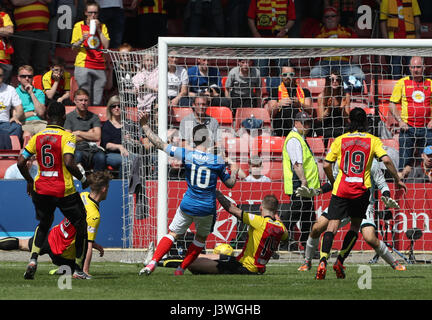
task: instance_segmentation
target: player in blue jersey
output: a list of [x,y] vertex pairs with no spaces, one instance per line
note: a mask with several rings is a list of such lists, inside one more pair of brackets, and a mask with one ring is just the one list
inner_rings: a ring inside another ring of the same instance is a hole
[[206,153],[213,145],[209,131],[204,124],[196,125],[193,129],[193,137],[194,149],[190,150],[173,146],[164,142],[152,131],[147,123],[148,115],[140,112],[140,123],[146,136],[154,144],[156,148],[164,151],[171,156],[181,160],[185,168],[185,174],[188,188],[170,225],[168,234],[163,237],[158,244],[151,261],[139,273],[149,275],[155,270],[159,261],[168,253],[176,239],[187,231],[191,224],[195,224],[196,231],[195,238],[188,248],[185,258],[174,274],[182,275],[184,271],[198,256],[204,247],[207,236],[211,233],[216,217],[216,188],[218,177],[229,189],[235,186],[238,167],[231,166],[231,176],[227,171],[224,159],[211,153]]

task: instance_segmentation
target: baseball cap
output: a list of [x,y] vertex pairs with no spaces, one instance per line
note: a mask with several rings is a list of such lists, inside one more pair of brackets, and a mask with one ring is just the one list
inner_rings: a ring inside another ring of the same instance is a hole
[[432,154],[432,146],[429,146],[425,147],[425,148],[423,152],[424,153],[427,155],[428,155]]
[[295,120],[298,121],[312,121],[312,119],[308,113],[304,112],[300,111],[302,112],[298,112],[295,116]]

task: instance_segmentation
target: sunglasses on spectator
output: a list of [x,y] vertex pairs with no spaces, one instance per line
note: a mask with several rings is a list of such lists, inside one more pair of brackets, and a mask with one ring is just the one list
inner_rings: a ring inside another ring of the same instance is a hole
[[333,18],[337,16],[338,15],[327,15],[323,17],[327,19],[329,18]]
[[120,108],[120,105],[118,104],[114,104],[116,105],[111,105],[110,108],[112,109],[116,108]]
[[17,77],[22,78],[31,78],[29,79],[33,78],[33,75],[20,75]]
[[284,77],[291,77],[291,78],[295,76],[295,73],[294,72],[290,72],[288,73],[282,73],[281,76]]

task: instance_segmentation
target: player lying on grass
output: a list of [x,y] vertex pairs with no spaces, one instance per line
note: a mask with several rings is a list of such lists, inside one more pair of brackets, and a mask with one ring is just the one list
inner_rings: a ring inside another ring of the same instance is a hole
[[[362,220],[360,227],[361,232],[365,241],[374,249],[377,254],[381,257],[394,269],[400,271],[406,270],[405,266],[400,264],[394,258],[384,242],[376,237],[376,227],[374,217],[375,189],[378,187],[382,194],[381,199],[387,208],[400,208],[395,200],[390,197],[390,190],[385,180],[383,173],[379,167],[379,163],[374,159],[372,163],[371,172],[372,182],[371,192],[369,200],[370,202],[366,212],[366,218]],[[326,230],[328,223],[327,213],[325,210],[313,226],[307,241],[305,251],[305,262],[297,269],[300,271],[307,271],[311,269],[313,255],[317,248],[320,235]],[[342,247],[340,251],[333,269],[340,273],[340,278],[345,278],[343,262],[348,256],[358,237],[358,231],[352,226],[345,236]],[[306,197],[310,197],[321,192],[315,189],[310,189],[306,187],[300,187],[295,191],[299,196]],[[341,221],[339,228],[341,228],[350,222],[349,216]],[[337,170],[334,174],[337,175]]]
[[274,251],[278,249],[280,241],[288,239],[288,232],[283,223],[279,220],[278,209],[279,202],[274,195],[266,195],[263,200],[260,209],[261,215],[257,215],[245,212],[237,207],[219,191],[216,191],[216,197],[218,201],[226,211],[233,215],[239,220],[249,226],[247,239],[241,253],[237,257],[231,256],[226,256],[222,259],[216,260],[205,258],[198,258],[189,266],[189,270],[194,274],[263,274],[266,270],[266,265],[272,256]]
[[[90,192],[82,192],[80,195],[85,206],[86,212],[88,244],[83,265],[83,271],[88,276],[84,279],[92,279],[89,273],[92,256],[92,249],[99,251],[101,257],[104,253],[103,247],[95,242],[96,237],[100,222],[100,218],[99,205],[101,201],[105,200],[108,192],[109,182],[112,178],[111,174],[107,171],[100,171],[90,174],[87,179],[90,185]],[[50,256],[52,263],[58,266],[65,265],[69,266],[73,273],[75,266],[75,243],[76,229],[65,217],[60,223],[51,229],[46,240],[41,248],[40,255],[48,254]],[[24,239],[20,239],[13,237],[8,237],[0,240],[0,250],[12,250],[31,251],[34,238]],[[56,269],[51,273],[55,273]]]
[[174,275],[182,275],[184,271],[199,255],[204,247],[207,236],[211,233],[216,217],[216,186],[218,178],[229,188],[234,187],[238,170],[236,166],[231,166],[231,177],[227,171],[224,159],[209,152],[213,147],[207,127],[203,124],[194,126],[192,135],[194,146],[194,150],[188,150],[165,143],[153,132],[147,123],[149,114],[140,113],[140,123],[145,134],[157,149],[165,151],[168,155],[180,160],[185,167],[185,175],[188,188],[169,227],[169,232],[160,241],[157,246],[152,259],[139,273],[149,275],[154,271],[159,261],[168,253],[176,239],[187,231],[191,224],[195,224],[196,233],[193,241],[189,246],[185,257],[182,263],[175,271]]

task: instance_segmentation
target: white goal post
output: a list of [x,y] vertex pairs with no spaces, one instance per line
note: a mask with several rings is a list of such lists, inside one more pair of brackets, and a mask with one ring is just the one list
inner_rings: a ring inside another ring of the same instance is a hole
[[[251,60],[268,58],[275,59],[309,58],[343,56],[371,56],[375,55],[386,56],[413,56],[432,57],[432,42],[428,39],[371,39],[367,38],[349,39],[332,38],[320,39],[298,38],[288,39],[266,38],[213,38],[161,37],[156,47],[140,52],[133,52],[129,55],[141,56],[151,51],[157,58],[158,76],[157,111],[157,131],[162,140],[167,141],[169,125],[168,76],[168,62],[169,52],[174,50],[179,57],[194,59],[204,56],[210,59],[231,59],[246,58]],[[153,241],[157,243],[167,233],[168,221],[169,188],[168,183],[168,158],[164,151],[157,151],[157,189],[156,202],[151,202],[157,205],[157,217]],[[114,64],[116,73],[120,72],[116,66],[123,58],[114,51],[108,51]],[[124,215],[131,215],[130,208],[134,206],[129,203],[124,206]],[[134,201],[129,195],[128,189],[123,197],[129,201]],[[128,100],[121,99],[123,105],[128,105]],[[131,248],[132,246],[129,241],[125,247]],[[429,226],[425,226],[424,231],[429,232]],[[124,221],[131,221],[129,217],[124,217]],[[416,227],[415,223],[411,223],[412,228]],[[125,179],[130,178],[126,172]],[[424,218],[424,224],[429,221]],[[123,92],[120,88],[120,97]],[[131,237],[128,233],[125,238]],[[126,225],[124,228],[130,231]]]

